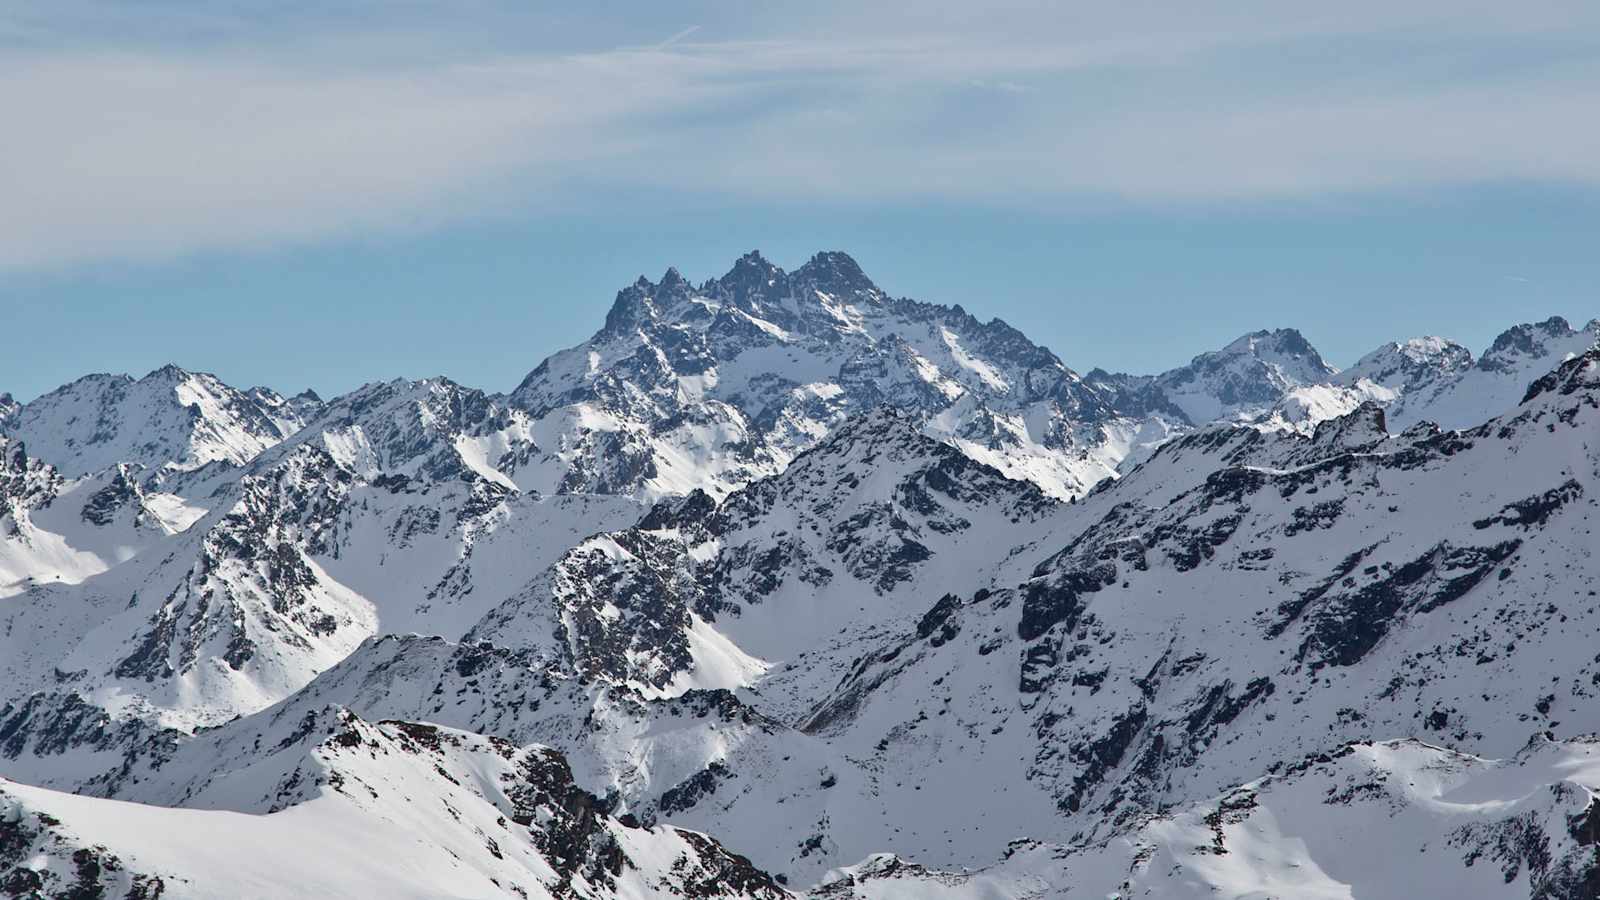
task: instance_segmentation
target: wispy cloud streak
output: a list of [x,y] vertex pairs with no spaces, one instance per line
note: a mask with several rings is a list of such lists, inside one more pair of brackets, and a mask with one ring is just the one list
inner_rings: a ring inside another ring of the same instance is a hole
[[1600,183],[1600,34],[1588,20],[1566,29],[1555,7],[1465,30],[1460,16],[1330,23],[1307,15],[1185,22],[1141,30],[1136,21],[1074,25],[1070,17],[1023,29],[1032,9],[999,23],[970,20],[952,6],[938,27],[907,30],[845,14],[784,26],[795,35],[732,35],[697,25],[609,50],[443,44],[431,53],[394,51],[432,46],[422,32],[408,31],[387,42],[343,31],[309,40],[241,41],[239,18],[219,19],[220,40],[65,41],[38,22],[0,22],[0,34],[23,35],[0,59],[1,155],[0,244],[0,266],[40,266],[110,258],[144,258],[440,225],[501,212],[551,212],[643,188],[681,190],[748,200],[841,204],[925,200],[1046,205],[1109,197],[1147,204],[1279,199],[1504,180]]

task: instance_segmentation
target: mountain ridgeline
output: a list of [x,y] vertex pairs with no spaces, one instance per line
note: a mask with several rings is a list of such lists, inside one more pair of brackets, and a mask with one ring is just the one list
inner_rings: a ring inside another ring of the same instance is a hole
[[1593,900],[1600,890],[1600,321],[1513,324],[1480,354],[1439,336],[1398,338],[1340,371],[1294,329],[1258,330],[1163,374],[1080,373],[1005,322],[887,294],[845,253],[823,252],[789,273],[753,252],[698,286],[674,270],[623,288],[591,339],[542,361],[508,394],[435,380],[374,382],[338,398],[242,389],[170,365],[142,377],[92,374],[25,404],[0,394],[0,896],[172,898],[234,896],[860,898],[1415,897]]

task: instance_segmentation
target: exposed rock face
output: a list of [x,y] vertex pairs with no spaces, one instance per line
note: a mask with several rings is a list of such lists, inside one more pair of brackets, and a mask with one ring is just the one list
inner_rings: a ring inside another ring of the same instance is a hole
[[[1063,508],[1031,483],[1015,481],[920,432],[914,417],[882,409],[851,421],[793,462],[784,472],[733,492],[719,504],[703,493],[657,504],[631,529],[587,537],[528,587],[482,619],[466,638],[534,652],[551,661],[570,660],[582,673],[661,691],[674,684],[719,688],[736,686],[764,668],[759,657],[788,656],[828,633],[895,619],[918,609],[920,590],[934,584],[979,586],[983,574],[966,565],[973,555],[963,546],[980,535],[998,545],[1025,544]],[[862,597],[873,597],[871,610],[861,605]]]
[[[511,395],[510,403],[560,434],[561,478],[539,484],[541,490],[633,492],[657,496],[699,486],[716,495],[778,469],[848,417],[886,404],[906,412],[931,433],[1016,477],[1030,477],[1056,496],[1075,495],[1110,473],[1117,454],[1105,446],[1109,430],[1122,427],[1107,395],[1091,386],[1048,351],[997,319],[984,324],[961,309],[890,298],[845,253],[820,253],[793,273],[784,272],[754,252],[741,258],[724,277],[694,287],[672,269],[657,283],[643,278],[619,293],[602,329],[588,342],[544,361]],[[685,471],[683,457],[696,461],[696,471]]]

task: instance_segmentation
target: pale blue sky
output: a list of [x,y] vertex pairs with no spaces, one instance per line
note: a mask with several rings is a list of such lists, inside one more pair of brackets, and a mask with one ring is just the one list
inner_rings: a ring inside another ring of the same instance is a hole
[[526,2],[124,3],[59,0],[0,9],[0,339],[0,387],[26,399],[89,370],[144,372],[170,361],[246,384],[337,393],[370,379],[441,374],[493,390],[508,389],[546,354],[592,333],[620,285],[674,264],[694,279],[714,276],[754,246],[789,268],[819,248],[850,251],[886,290],[1007,319],[1078,367],[1158,371],[1253,328],[1294,325],[1339,366],[1382,341],[1432,331],[1480,348],[1506,325],[1558,313],[1580,322],[1600,313],[1600,4],[1571,2],[1386,2],[1078,3],[805,4],[587,4],[583,13],[542,12]]

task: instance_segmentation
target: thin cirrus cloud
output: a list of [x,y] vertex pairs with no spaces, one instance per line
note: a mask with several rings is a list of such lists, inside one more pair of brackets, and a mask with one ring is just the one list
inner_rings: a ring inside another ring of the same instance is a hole
[[[1053,18],[1030,30],[1022,12],[990,21],[946,17],[952,27],[899,31],[879,17],[798,21],[725,36],[715,21],[679,25],[629,46],[600,49],[453,45],[432,53],[378,53],[381,43],[334,33],[315,42],[183,41],[20,41],[0,59],[0,107],[6,114],[0,208],[24,213],[0,217],[0,267],[35,267],[322,240],[376,232],[433,228],[484,216],[547,214],[609,202],[639,187],[773,203],[961,202],[1034,205],[1110,199],[1143,204],[1282,200],[1331,194],[1508,180],[1600,182],[1600,60],[1593,31],[1563,27],[1559,11],[1465,28],[1461,15],[1390,21],[1376,4],[1348,21],[1261,17],[1164,22],[1164,28]],[[428,46],[426,30],[405,34],[408,48]]]

